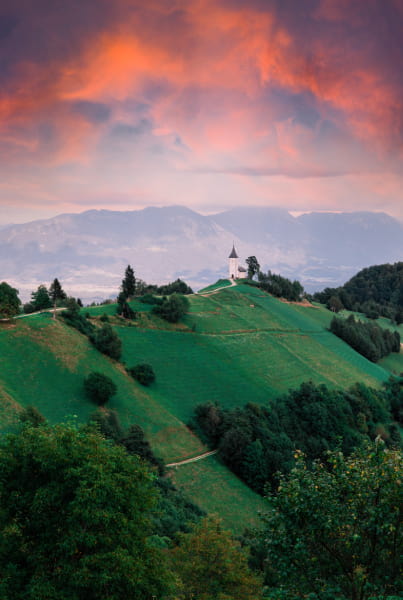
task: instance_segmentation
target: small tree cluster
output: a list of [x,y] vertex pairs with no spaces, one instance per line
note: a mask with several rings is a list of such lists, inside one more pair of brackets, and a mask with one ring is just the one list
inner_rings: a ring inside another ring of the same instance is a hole
[[161,304],[157,304],[153,307],[152,312],[157,315],[169,322],[174,323],[178,322],[181,317],[185,315],[189,308],[189,300],[184,296],[175,293],[168,297],[164,297]]
[[350,345],[355,350],[373,362],[377,362],[381,358],[393,352],[400,352],[400,334],[396,331],[392,332],[386,329],[383,329],[375,323],[366,323],[355,319],[354,315],[350,315],[347,319],[343,319],[335,317],[332,319],[330,327],[331,332],[338,336]]
[[296,280],[292,282],[288,279],[279,275],[271,273],[269,270],[267,274],[260,271],[258,273],[258,283],[259,287],[276,297],[284,298],[290,301],[297,301],[301,299],[304,289],[302,285]]
[[90,336],[90,340],[98,350],[116,360],[119,360],[122,350],[122,343],[120,339],[109,323],[104,323],[101,328],[95,330]]
[[145,363],[141,363],[127,369],[128,373],[141,384],[145,386],[148,386],[155,381],[155,374],[153,368],[150,364]]

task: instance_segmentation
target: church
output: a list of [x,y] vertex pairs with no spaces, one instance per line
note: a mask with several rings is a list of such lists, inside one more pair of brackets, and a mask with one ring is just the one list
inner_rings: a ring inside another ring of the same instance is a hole
[[247,272],[244,267],[239,265],[239,258],[236,252],[234,244],[232,250],[229,256],[229,278],[232,280],[239,279],[243,279],[247,277]]

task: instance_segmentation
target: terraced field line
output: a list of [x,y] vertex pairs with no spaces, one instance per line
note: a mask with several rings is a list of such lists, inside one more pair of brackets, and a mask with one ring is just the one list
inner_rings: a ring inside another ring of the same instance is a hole
[[210,451],[195,457],[174,463],[166,464],[165,467],[175,467],[194,462],[204,459],[217,453],[218,452],[217,448],[216,450]]

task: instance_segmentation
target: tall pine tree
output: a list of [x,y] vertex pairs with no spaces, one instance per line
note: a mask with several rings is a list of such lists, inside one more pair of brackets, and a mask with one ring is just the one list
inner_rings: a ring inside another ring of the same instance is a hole
[[132,267],[128,265],[125,271],[125,275],[121,285],[121,289],[126,299],[130,298],[134,295],[136,287],[136,281]]

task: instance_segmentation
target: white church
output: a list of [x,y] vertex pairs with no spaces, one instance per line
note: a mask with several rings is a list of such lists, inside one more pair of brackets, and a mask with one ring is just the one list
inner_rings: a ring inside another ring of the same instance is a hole
[[238,279],[242,279],[247,277],[247,271],[244,267],[239,265],[239,258],[236,252],[234,244],[232,250],[229,256],[229,278],[232,280]]

